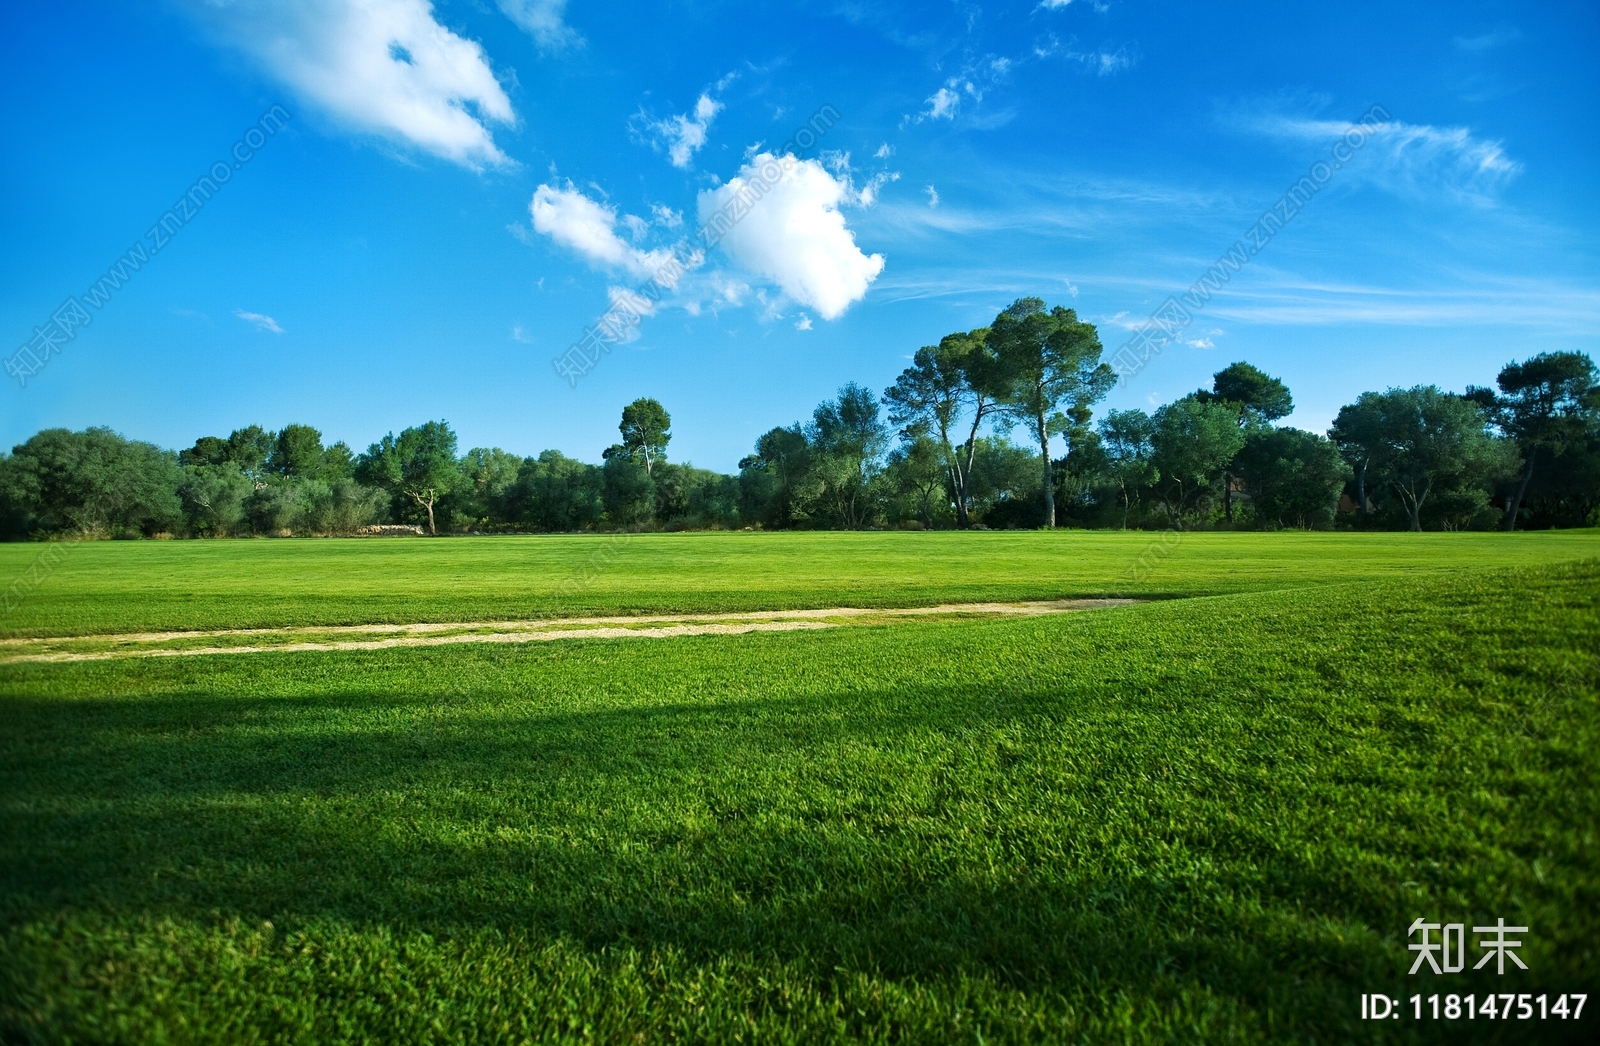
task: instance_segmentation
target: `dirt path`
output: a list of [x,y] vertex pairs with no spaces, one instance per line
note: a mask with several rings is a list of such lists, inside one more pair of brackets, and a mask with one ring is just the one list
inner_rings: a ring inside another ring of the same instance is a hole
[[[576,639],[665,638],[824,629],[879,623],[908,617],[1033,616],[1111,608],[1142,602],[1134,599],[1083,599],[1013,603],[977,603],[889,609],[843,608],[735,613],[570,618],[521,621],[395,624],[137,633],[0,640],[0,664],[80,662],[131,658],[312,651],[355,651],[477,643],[521,643]],[[238,638],[256,642],[193,645],[200,641]]]

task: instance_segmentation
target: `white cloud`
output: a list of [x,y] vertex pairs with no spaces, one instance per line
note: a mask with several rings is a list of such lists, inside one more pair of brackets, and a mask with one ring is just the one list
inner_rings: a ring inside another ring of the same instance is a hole
[[873,155],[878,159],[885,159],[889,157],[893,151],[891,146],[885,141]]
[[1070,5],[1073,0],[1042,0],[1038,7],[1044,9],[1061,9]]
[[931,208],[937,208],[940,203],[940,198],[939,194],[934,186],[930,184],[925,187],[925,192],[929,198],[928,206]]
[[1373,179],[1391,189],[1425,192],[1439,190],[1476,202],[1485,202],[1495,190],[1521,173],[1523,166],[1506,154],[1500,141],[1477,138],[1465,127],[1440,127],[1391,121],[1362,128],[1346,122],[1269,116],[1246,121],[1254,128],[1275,136],[1317,143],[1330,143],[1351,131],[1364,131],[1367,140],[1342,170]]
[[1101,77],[1113,74],[1132,67],[1135,60],[1124,47],[1114,52],[1101,51],[1087,52],[1066,51],[1066,58],[1079,62],[1088,70]]
[[629,214],[620,217],[621,223],[627,227],[632,237],[636,241],[640,239],[649,231],[650,223],[643,218]]
[[663,121],[648,122],[648,127],[658,147],[664,147],[673,166],[683,169],[689,168],[693,154],[705,144],[711,122],[724,106],[707,93],[702,93],[691,113],[672,116]]
[[504,14],[533,37],[540,47],[548,51],[556,51],[572,45],[582,43],[581,37],[562,21],[566,0],[498,0],[498,5]]
[[317,3],[269,0],[246,4],[185,0],[186,5],[223,40],[247,53],[272,76],[346,127],[401,142],[473,169],[508,162],[485,125],[491,122],[510,123],[515,119],[511,103],[492,72],[481,46],[454,34],[436,21],[429,0],[327,0]]
[[665,205],[657,204],[651,207],[652,216],[656,223],[667,228],[676,228],[683,225],[683,216],[681,211],[675,211]]
[[919,119],[949,119],[953,120],[959,110],[960,102],[960,96],[948,86],[940,88],[931,96],[927,99],[928,109],[921,114]]
[[1468,53],[1481,53],[1514,41],[1520,38],[1520,31],[1513,27],[1500,27],[1491,32],[1474,37],[1457,37],[1453,39],[1457,48]]
[[511,332],[511,336],[512,340],[525,344],[531,344],[532,340],[528,335],[523,327],[519,325],[513,325]]
[[239,309],[235,309],[234,315],[252,325],[256,330],[282,335],[284,331],[272,316]]
[[864,255],[838,208],[851,194],[848,177],[837,179],[816,160],[778,159],[768,152],[753,157],[736,176],[721,186],[700,192],[698,202],[701,222],[707,221],[718,208],[738,197],[748,184],[759,183],[761,168],[772,163],[781,169],[778,178],[719,242],[728,257],[745,269],[772,279],[790,298],[815,310],[823,319],[836,319],[852,303],[862,298],[885,265],[882,254]]
[[870,207],[875,203],[884,185],[899,180],[900,176],[899,172],[880,172],[872,177],[864,187],[856,195],[856,199],[861,207]]
[[809,331],[813,329],[812,321],[809,315],[802,314],[800,318],[795,322],[794,326],[797,331]]
[[569,184],[565,189],[542,183],[535,191],[530,207],[534,230],[579,254],[592,264],[615,270],[623,270],[643,280],[655,276],[671,258],[671,252],[665,249],[643,251],[624,241],[616,232],[618,217],[615,210],[590,198]]

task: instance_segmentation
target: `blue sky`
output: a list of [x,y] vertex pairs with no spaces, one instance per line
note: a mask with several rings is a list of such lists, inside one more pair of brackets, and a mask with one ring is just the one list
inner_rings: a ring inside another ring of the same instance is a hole
[[[1394,385],[1490,383],[1502,363],[1549,349],[1598,353],[1600,201],[1594,188],[1600,141],[1600,10],[1592,4],[1268,4],[680,3],[602,6],[582,0],[284,0],[97,3],[8,4],[0,18],[6,148],[0,162],[9,250],[0,265],[0,327],[17,347],[71,295],[81,295],[274,105],[292,115],[27,384],[0,391],[0,443],[10,446],[42,427],[101,424],[172,448],[246,424],[310,423],[360,449],[386,432],[443,416],[470,445],[534,453],[549,446],[596,461],[628,400],[654,395],[675,417],[671,457],[729,471],[767,427],[801,419],[847,379],[884,389],[918,346],[981,324],[1022,294],[1069,306],[1098,326],[1109,353],[1168,296],[1184,291],[1373,104],[1390,114],[1356,154],[1160,356],[1101,407],[1154,406],[1208,382],[1210,373],[1243,358],[1287,380],[1298,404],[1291,423],[1319,430],[1360,391]],[[637,330],[572,389],[550,365],[607,307],[612,289],[637,285],[762,151],[776,148],[824,104],[842,117],[731,237],[688,271]]]

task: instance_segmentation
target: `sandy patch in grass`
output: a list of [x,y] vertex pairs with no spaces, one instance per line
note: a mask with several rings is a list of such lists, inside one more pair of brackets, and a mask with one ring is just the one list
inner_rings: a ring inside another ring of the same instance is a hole
[[[132,658],[299,651],[354,651],[476,643],[519,643],[579,639],[664,638],[823,629],[883,622],[910,617],[1033,616],[1111,608],[1142,602],[1134,599],[1081,599],[1012,603],[974,603],[905,608],[836,608],[736,613],[598,617],[513,621],[395,624],[137,633],[0,640],[0,664],[76,662]],[[281,641],[267,644],[192,645],[197,641],[248,637]]]

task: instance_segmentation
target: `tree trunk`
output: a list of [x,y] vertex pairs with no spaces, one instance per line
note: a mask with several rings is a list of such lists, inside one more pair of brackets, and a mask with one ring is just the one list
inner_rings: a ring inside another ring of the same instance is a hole
[[963,448],[966,456],[965,464],[961,471],[960,484],[957,494],[959,525],[964,528],[970,526],[970,516],[968,502],[968,491],[975,453],[975,443],[979,428],[985,413],[985,404],[980,396],[975,407],[972,427]]
[[1525,472],[1515,496],[1508,511],[1508,532],[1516,529],[1517,516],[1534,468],[1534,461],[1537,451],[1537,447],[1530,447]]
[[426,507],[428,515],[430,536],[436,536],[436,532],[434,512],[434,499],[429,499],[426,503]]
[[1043,474],[1046,515],[1046,526],[1052,528],[1056,525],[1055,501],[1053,487],[1053,471],[1048,442],[1047,420],[1041,413],[1037,418],[1037,432],[1043,460]]
[[1409,529],[1413,532],[1420,532],[1420,510],[1428,495],[1431,490],[1431,478],[1420,494],[1411,493],[1396,483],[1396,489],[1400,491],[1402,498],[1407,504],[1410,521]]
[[1365,491],[1365,479],[1369,458],[1363,457],[1358,474],[1358,513],[1363,523],[1368,522],[1367,497]]

